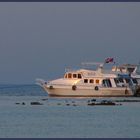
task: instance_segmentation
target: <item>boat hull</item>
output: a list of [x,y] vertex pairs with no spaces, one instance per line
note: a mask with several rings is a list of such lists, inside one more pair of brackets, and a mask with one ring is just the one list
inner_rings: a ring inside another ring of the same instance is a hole
[[78,97],[126,97],[133,96],[133,93],[130,88],[127,88],[127,91],[126,88],[100,88],[97,90],[96,90],[93,88],[78,88],[75,90],[74,90],[71,88],[57,87],[51,88],[51,89],[46,86],[43,86],[43,87],[47,93],[51,96],[63,96]]

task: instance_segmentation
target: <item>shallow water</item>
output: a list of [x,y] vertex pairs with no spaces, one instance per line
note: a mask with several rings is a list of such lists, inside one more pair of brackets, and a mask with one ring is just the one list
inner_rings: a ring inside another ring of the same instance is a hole
[[[0,137],[3,138],[50,138],[140,138],[140,102],[121,102],[122,105],[112,106],[88,106],[88,101],[94,98],[64,98],[48,97],[46,93],[38,86],[34,85],[1,85],[0,88]],[[126,99],[133,100],[140,100],[140,98],[128,97],[130,98],[96,98],[97,102],[104,100],[122,100]],[[31,105],[31,102],[38,102],[43,104],[41,105]]]

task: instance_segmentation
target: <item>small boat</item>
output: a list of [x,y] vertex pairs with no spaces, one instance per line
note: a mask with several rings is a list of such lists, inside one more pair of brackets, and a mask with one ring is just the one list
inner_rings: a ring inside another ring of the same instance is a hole
[[[55,80],[50,81],[46,81],[41,79],[37,79],[37,84],[38,84],[51,96],[60,96],[81,97],[85,96],[98,97],[122,97],[134,96],[135,94],[135,88],[133,79],[128,75],[130,74],[121,74],[114,72],[105,72],[103,68],[103,65],[105,64],[100,64],[97,69],[97,70],[82,69],[74,70],[70,70],[70,69],[66,71],[63,77]],[[129,80],[129,83],[127,83],[124,79],[124,78]]]
[[120,72],[122,74],[129,74],[133,80],[133,81],[135,85],[136,90],[135,88],[136,95],[140,95],[140,62],[138,65],[128,64],[124,64],[120,66],[116,66],[112,67],[112,71],[116,72]]
[[132,79],[133,78],[137,78],[136,79],[138,83],[139,86],[140,84],[140,63],[137,65],[136,66],[134,70],[131,74]]
[[136,66],[134,70],[130,75],[131,75],[131,77],[136,79],[136,96],[140,96],[140,63],[137,65]]

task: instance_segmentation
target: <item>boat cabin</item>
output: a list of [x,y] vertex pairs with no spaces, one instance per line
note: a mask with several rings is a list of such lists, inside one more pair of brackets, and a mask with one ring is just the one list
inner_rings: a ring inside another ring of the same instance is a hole
[[128,85],[130,85],[137,84],[137,80],[134,78],[132,78],[128,75],[130,74],[109,74],[97,73],[94,71],[86,70],[82,69],[84,70],[73,71],[69,71],[65,73],[64,78],[64,79],[71,80],[78,80],[77,84],[80,83],[78,84],[87,85],[96,85],[106,87],[124,87]]

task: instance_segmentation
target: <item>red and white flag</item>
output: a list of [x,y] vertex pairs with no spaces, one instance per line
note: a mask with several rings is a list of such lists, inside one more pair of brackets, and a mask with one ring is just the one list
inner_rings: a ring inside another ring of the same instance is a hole
[[113,63],[114,61],[114,59],[110,57],[105,59],[105,63]]

